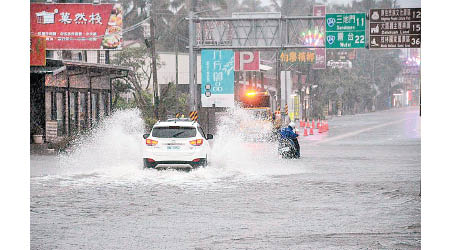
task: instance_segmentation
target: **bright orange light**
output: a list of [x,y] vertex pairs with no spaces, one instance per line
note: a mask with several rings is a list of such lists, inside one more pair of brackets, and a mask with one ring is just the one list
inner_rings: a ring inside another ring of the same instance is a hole
[[151,139],[146,139],[146,144],[149,146],[154,146],[159,142]]
[[256,95],[256,92],[248,92],[245,94],[249,97],[252,97]]
[[190,141],[190,144],[194,146],[201,146],[203,142],[203,139],[198,139]]

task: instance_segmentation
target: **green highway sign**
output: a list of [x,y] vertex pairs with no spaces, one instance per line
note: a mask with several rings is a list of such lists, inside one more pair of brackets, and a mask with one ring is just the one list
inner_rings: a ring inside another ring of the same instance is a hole
[[365,30],[366,24],[366,13],[350,13],[348,14],[326,14],[326,31],[346,31]]
[[365,36],[366,24],[366,13],[349,13],[347,14],[326,14],[326,48],[336,49],[349,48],[365,48],[366,34]]
[[357,48],[365,48],[365,31],[354,31],[352,32],[330,32],[330,34],[329,35],[327,31],[326,44],[326,48],[334,49]]

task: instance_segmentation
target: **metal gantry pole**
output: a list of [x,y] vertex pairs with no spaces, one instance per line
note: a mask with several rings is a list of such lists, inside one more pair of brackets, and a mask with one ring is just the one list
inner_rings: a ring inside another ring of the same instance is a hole
[[280,77],[281,71],[281,64],[280,55],[280,51],[277,51],[276,54],[276,97],[277,95],[276,109],[280,108],[280,114],[281,112],[281,75]]
[[286,108],[285,108],[288,103],[287,99],[288,95],[287,86],[288,86],[287,77],[287,71],[286,62],[284,65],[284,99],[282,99],[282,101],[281,108],[280,108],[282,112],[280,112],[281,114],[283,123],[286,123],[287,118],[285,118],[289,115],[286,112]]
[[189,66],[189,91],[190,95],[189,104],[191,112],[196,110],[195,99],[196,98],[195,91],[194,72],[195,68],[194,51],[193,45],[194,47],[194,24],[193,20],[194,14],[192,10],[190,10],[189,13]]

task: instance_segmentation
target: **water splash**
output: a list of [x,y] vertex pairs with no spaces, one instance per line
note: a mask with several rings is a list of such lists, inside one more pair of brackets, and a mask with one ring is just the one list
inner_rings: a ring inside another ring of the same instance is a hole
[[140,144],[142,141],[142,136],[144,129],[144,125],[143,121],[140,117],[140,112],[136,109],[130,110],[121,110],[117,111],[111,116],[104,119],[89,133],[78,138],[68,150],[68,152],[60,155],[59,158],[61,170],[70,173],[90,173],[94,172],[107,173],[135,171],[141,162],[141,149]]
[[[144,124],[137,109],[116,111],[112,116],[105,118],[89,134],[80,136],[66,152],[58,156],[59,174],[55,177],[72,185],[76,178],[76,183],[80,184],[88,182],[129,183],[141,182],[146,183],[176,185],[214,185],[218,182],[225,181],[230,184],[244,180],[257,180],[266,179],[271,176],[291,174],[305,172],[299,160],[283,160],[278,156],[276,143],[264,142],[251,142],[244,140],[242,135],[241,124],[252,124],[251,116],[248,111],[240,108],[235,108],[227,111],[218,121],[218,129],[212,142],[212,149],[213,153],[209,160],[211,164],[206,168],[202,168],[187,172],[173,170],[161,171],[150,169],[143,169],[142,157]],[[271,131],[262,129],[260,133],[267,133]]]
[[[277,142],[259,142],[245,139],[244,133],[241,129],[243,124],[246,126],[255,126],[255,121],[250,111],[238,107],[233,109],[228,110],[227,113],[218,120],[218,128],[214,143],[213,153],[213,161],[216,167],[222,168],[229,171],[234,171],[246,176],[257,178],[275,175],[283,175],[303,172],[299,160],[282,160],[277,153]],[[271,126],[258,126],[259,134],[255,137],[260,138],[271,133]]]

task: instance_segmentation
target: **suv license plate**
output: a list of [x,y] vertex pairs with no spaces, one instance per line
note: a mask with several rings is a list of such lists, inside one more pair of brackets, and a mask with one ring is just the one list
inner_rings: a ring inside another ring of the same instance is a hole
[[180,146],[167,146],[167,150],[179,150],[180,148]]

